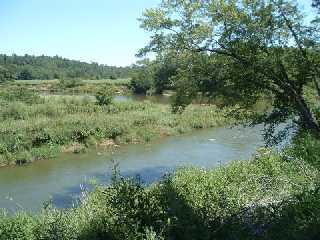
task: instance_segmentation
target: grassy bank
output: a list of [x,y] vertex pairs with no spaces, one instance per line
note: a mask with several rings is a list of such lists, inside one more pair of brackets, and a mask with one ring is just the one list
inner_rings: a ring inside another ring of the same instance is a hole
[[274,154],[267,150],[260,150],[255,158],[247,161],[235,162],[228,166],[211,170],[195,169],[181,169],[174,174],[151,186],[145,187],[138,179],[123,179],[116,175],[113,180],[113,184],[109,186],[97,186],[96,190],[85,198],[78,208],[62,211],[48,208],[38,215],[30,215],[21,213],[13,217],[3,214],[0,218],[0,239],[23,239],[27,240],[42,239],[92,239],[219,239],[316,239],[319,233],[320,221],[320,212],[318,207],[320,203],[319,180],[319,171],[299,156],[292,155],[295,150],[290,148],[286,153]]
[[0,165],[22,164],[38,160],[51,158],[60,152],[80,152],[91,146],[109,146],[133,143],[142,143],[151,141],[158,138],[188,132],[194,129],[214,127],[231,123],[234,120],[224,117],[231,109],[220,109],[210,106],[190,105],[183,114],[172,114],[169,106],[157,104],[134,102],[114,103],[107,106],[98,106],[92,99],[63,97],[47,98],[41,97],[33,92],[21,88],[14,91],[4,91],[0,93]]

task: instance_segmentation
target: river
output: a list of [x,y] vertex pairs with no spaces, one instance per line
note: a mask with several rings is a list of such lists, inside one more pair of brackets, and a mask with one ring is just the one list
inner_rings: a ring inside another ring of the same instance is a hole
[[261,127],[257,126],[253,128],[219,128],[202,130],[176,137],[171,137],[148,144],[144,144],[123,146],[113,153],[93,150],[81,155],[69,154],[64,154],[53,160],[39,161],[29,165],[18,167],[8,167],[0,169],[0,208],[6,209],[9,213],[13,213],[20,209],[29,212],[38,212],[42,207],[44,202],[50,199],[56,207],[63,208],[71,207],[76,201],[84,187],[88,185],[93,178],[99,183],[107,183],[110,179],[112,168],[115,163],[119,163],[119,169],[123,175],[132,176],[139,174],[144,182],[148,184],[160,179],[165,174],[181,166],[196,166],[206,168],[211,168],[228,163],[233,160],[248,159],[263,142],[261,135]]

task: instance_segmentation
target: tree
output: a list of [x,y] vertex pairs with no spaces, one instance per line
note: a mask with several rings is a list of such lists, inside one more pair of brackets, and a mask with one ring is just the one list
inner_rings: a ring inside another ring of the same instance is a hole
[[282,0],[228,0],[224,1],[212,0],[199,1],[163,0],[158,8],[147,9],[141,20],[141,27],[153,33],[149,44],[140,53],[152,51],[159,53],[170,50],[182,53],[188,52],[193,55],[201,53],[206,55],[210,58],[223,62],[223,67],[229,70],[218,80],[223,82],[224,87],[232,90],[237,93],[235,96],[243,106],[253,105],[262,95],[273,96],[273,110],[269,113],[265,113],[260,120],[264,122],[272,134],[275,124],[292,119],[300,126],[313,132],[320,136],[320,127],[312,110],[308,105],[303,94],[304,87],[311,83],[320,93],[318,80],[320,63],[318,43],[310,26],[304,25],[304,19],[297,6],[290,1]]
[[1,66],[0,67],[0,83],[4,83],[10,81],[14,79],[13,74],[7,69]]
[[146,94],[152,92],[154,92],[153,77],[154,79],[154,61],[150,61],[149,59],[144,59],[139,61],[138,61],[136,65],[134,67],[134,72],[132,73],[132,77],[130,83],[130,87],[133,92],[137,94]]
[[17,75],[17,79],[20,80],[32,80],[33,78],[32,74],[28,69],[24,69]]
[[129,78],[132,70],[131,67],[117,67],[102,65],[95,63],[91,63],[91,64],[83,62],[65,59],[61,57],[57,56],[53,57],[45,56],[32,56],[30,55],[18,56],[14,54],[12,56],[8,56],[4,54],[0,54],[0,65],[7,69],[20,79],[30,78],[30,73],[33,79],[56,79],[57,75],[61,78],[66,77],[72,78],[93,79],[105,79],[111,76],[122,78]]
[[172,88],[171,79],[171,77],[175,76],[177,73],[177,65],[174,60],[175,59],[174,55],[170,54],[171,53],[167,53],[163,56],[158,56],[158,58],[154,61],[153,68],[153,74],[152,78],[153,82],[153,86],[157,94],[162,94],[163,91]]

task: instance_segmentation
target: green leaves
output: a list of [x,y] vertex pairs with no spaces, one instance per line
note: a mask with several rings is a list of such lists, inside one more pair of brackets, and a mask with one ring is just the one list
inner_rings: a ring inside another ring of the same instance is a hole
[[[174,78],[177,84],[184,81],[186,86],[192,82],[204,95],[209,93],[213,96],[223,96],[230,103],[238,103],[246,107],[252,106],[263,96],[273,96],[273,112],[283,112],[283,123],[293,117],[294,113],[299,116],[299,126],[312,131],[320,136],[320,126],[314,117],[312,110],[305,101],[303,94],[303,87],[312,84],[316,89],[320,89],[318,81],[319,69],[319,51],[315,40],[317,35],[314,26],[306,25],[298,6],[291,1],[275,0],[256,0],[252,1],[242,0],[218,1],[175,1],[163,1],[159,8],[144,15],[141,26],[154,33],[149,50],[161,55],[176,52],[176,61],[179,68]],[[279,123],[276,119],[272,122],[272,116],[266,116],[264,123],[268,124]],[[186,92],[177,90],[178,94],[176,100],[182,102],[183,95],[179,96],[179,91],[182,95]],[[183,101],[188,104],[192,96],[187,96]],[[200,60],[207,58],[205,62]],[[183,76],[178,73],[184,72]]]
[[115,91],[113,87],[111,86],[106,86],[100,89],[99,89],[95,95],[96,101],[97,99],[97,104],[101,106],[106,106],[111,104],[113,100],[115,93]]

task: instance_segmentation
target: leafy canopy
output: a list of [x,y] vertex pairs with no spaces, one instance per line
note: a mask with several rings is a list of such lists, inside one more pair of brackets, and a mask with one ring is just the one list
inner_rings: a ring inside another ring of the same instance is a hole
[[[275,125],[292,119],[294,124],[312,131],[319,135],[320,128],[312,110],[304,97],[304,89],[308,84],[318,90],[320,96],[319,79],[320,74],[319,40],[315,26],[305,24],[305,20],[298,7],[293,1],[281,0],[205,0],[201,1],[185,0],[163,0],[159,7],[146,10],[141,20],[141,27],[153,33],[150,43],[139,54],[143,54],[152,51],[161,54],[172,51],[176,52],[185,63],[184,69],[180,69],[181,77],[188,80],[193,79],[200,81],[204,79],[209,79],[211,88],[207,88],[209,92],[217,92],[233,99],[246,108],[255,103],[263,96],[273,96],[272,110],[256,118],[257,122],[264,122],[268,127],[267,135],[272,135]],[[217,69],[214,75],[207,70],[211,68]]]

